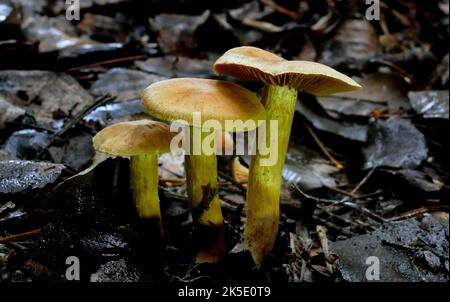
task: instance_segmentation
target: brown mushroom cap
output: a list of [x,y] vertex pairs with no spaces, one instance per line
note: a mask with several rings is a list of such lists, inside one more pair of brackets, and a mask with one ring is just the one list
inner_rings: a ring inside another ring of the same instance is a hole
[[204,79],[186,78],[177,78],[158,82],[152,84],[144,90],[141,98],[145,110],[155,117],[168,121],[182,120],[186,121],[189,125],[193,125],[193,112],[201,112],[202,122],[209,120],[217,120],[222,125],[222,131],[238,131],[253,130],[250,128],[227,128],[226,120],[234,121],[239,120],[245,122],[251,119],[257,127],[259,121],[265,120],[266,116],[265,110],[254,93],[236,84],[224,81]]
[[118,123],[107,127],[100,131],[93,139],[94,148],[98,151],[118,156],[133,156],[145,154],[156,154],[169,152],[170,148],[170,143],[172,139],[176,134],[171,132],[168,126],[160,122],[148,120],[140,120],[138,121],[134,121]]
[[216,74],[223,74],[230,75],[245,80],[260,81],[267,85],[287,86],[313,94],[318,95],[326,95],[339,92],[350,91],[361,89],[361,86],[351,78],[325,65],[318,63],[306,61],[289,61],[282,58],[267,51],[253,47],[244,46],[231,49],[221,56],[216,62],[213,69]]

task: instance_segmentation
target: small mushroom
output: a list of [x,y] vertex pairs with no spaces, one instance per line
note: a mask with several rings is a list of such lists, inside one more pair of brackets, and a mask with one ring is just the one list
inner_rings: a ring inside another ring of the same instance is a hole
[[177,134],[171,132],[168,126],[160,122],[148,120],[135,121],[118,123],[107,127],[94,136],[93,141],[94,148],[98,151],[116,156],[125,157],[130,157],[130,167],[131,185],[133,192],[133,198],[137,212],[140,218],[147,220],[152,229],[149,232],[159,237],[158,240],[162,240],[163,234],[161,219],[160,204],[158,194],[158,154],[169,152],[171,139]]
[[[282,177],[282,170],[286,155],[297,98],[297,89],[316,95],[326,95],[339,92],[358,90],[362,87],[349,77],[327,66],[318,63],[305,61],[289,61],[267,51],[253,47],[238,47],[229,50],[214,63],[214,73],[233,76],[243,80],[259,81],[265,84],[261,102],[265,107],[267,114],[267,121],[278,120],[278,160],[275,165],[269,166],[260,165],[260,160],[266,158],[257,151],[256,155],[252,157],[249,178],[247,198],[247,218],[243,236],[256,264],[261,265],[266,255],[272,248],[278,231],[280,192]],[[268,128],[266,142],[270,136],[270,130]]]
[[[190,151],[186,156],[185,161],[187,185],[187,191],[190,202],[194,220],[194,237],[196,248],[196,263],[217,262],[220,254],[224,249],[224,228],[220,202],[218,194],[216,148],[212,154],[206,154],[200,147],[205,140],[212,135],[217,141],[217,134],[194,122],[194,113],[201,113],[202,121],[212,120],[218,123],[221,131],[236,132],[250,131],[255,129],[260,121],[265,119],[265,110],[254,93],[236,84],[223,81],[205,79],[179,78],[154,83],[145,89],[141,98],[145,110],[153,116],[166,121],[175,121],[184,120],[189,126]],[[235,120],[253,121],[254,127],[236,124],[232,126],[225,121],[237,121]],[[196,140],[194,133],[200,129],[200,138]],[[197,148],[197,155],[193,151]]]

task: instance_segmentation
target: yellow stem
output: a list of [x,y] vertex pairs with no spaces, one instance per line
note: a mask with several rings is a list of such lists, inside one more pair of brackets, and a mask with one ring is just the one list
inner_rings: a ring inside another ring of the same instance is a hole
[[[272,119],[278,121],[278,140],[277,144],[278,160],[274,165],[268,166],[262,166],[260,160],[267,157],[260,154],[259,149],[252,158],[249,175],[249,179],[247,195],[247,201],[246,220],[244,232],[244,238],[255,262],[260,267],[265,257],[272,249],[277,235],[279,220],[280,193],[282,181],[282,171],[288,147],[291,127],[294,114],[297,97],[297,90],[285,86],[266,86],[262,100],[267,112],[266,129],[266,142],[270,141],[270,122]],[[269,143],[277,143],[273,141]]]
[[160,203],[158,195],[158,159],[157,155],[144,154],[146,155],[142,155],[132,156],[130,161],[131,181],[131,185],[133,192],[133,197],[136,209],[139,217],[147,221],[152,229],[150,234],[156,234],[161,240],[163,237],[163,231],[161,223],[161,218]]
[[[187,190],[194,221],[194,245],[196,249],[196,263],[213,263],[218,261],[220,255],[224,250],[224,227],[220,201],[218,195],[217,170],[217,162],[216,155],[200,155],[186,155],[185,160]],[[206,135],[203,132],[201,142]],[[191,139],[193,132],[191,127]],[[193,147],[191,142],[191,152]]]

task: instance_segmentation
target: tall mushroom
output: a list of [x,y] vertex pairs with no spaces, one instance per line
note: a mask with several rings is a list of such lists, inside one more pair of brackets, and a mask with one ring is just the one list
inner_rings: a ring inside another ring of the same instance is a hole
[[[360,85],[347,76],[327,66],[315,62],[299,61],[289,61],[267,51],[253,47],[238,47],[229,50],[214,63],[214,73],[229,75],[245,80],[259,81],[265,84],[261,102],[265,106],[268,121],[273,120],[278,121],[278,160],[276,164],[271,166],[260,165],[260,160],[265,158],[257,151],[252,159],[249,177],[247,200],[247,218],[243,237],[257,265],[261,265],[267,253],[272,249],[278,231],[280,192],[282,177],[282,170],[289,142],[290,132],[297,99],[297,89],[316,95],[326,95],[334,93],[361,89]],[[266,133],[268,141],[270,133],[270,128]]]
[[[255,129],[260,121],[265,120],[265,111],[255,94],[236,84],[223,81],[187,78],[178,78],[154,83],[145,89],[141,98],[145,110],[152,115],[162,120],[171,121],[184,120],[189,126],[189,139],[190,143],[189,152],[185,158],[187,189],[194,220],[194,240],[196,247],[196,263],[217,262],[220,254],[224,249],[224,227],[220,201],[218,196],[217,175],[217,161],[214,148],[213,154],[206,154],[201,146],[209,138],[217,138],[216,133],[211,133],[211,129],[204,129],[205,125],[196,122],[195,114],[201,114],[201,121],[215,121],[222,131],[237,132],[250,131]],[[248,124],[228,123],[228,121],[253,121],[253,126]]]
[[163,235],[161,220],[160,204],[158,194],[158,154],[169,152],[171,140],[177,134],[171,132],[168,126],[160,122],[148,120],[135,121],[118,123],[107,127],[94,136],[93,141],[94,148],[98,151],[117,156],[126,157],[130,157],[130,168],[131,184],[135,206],[139,217],[146,220],[151,227],[150,233],[158,237],[158,240],[162,239]]

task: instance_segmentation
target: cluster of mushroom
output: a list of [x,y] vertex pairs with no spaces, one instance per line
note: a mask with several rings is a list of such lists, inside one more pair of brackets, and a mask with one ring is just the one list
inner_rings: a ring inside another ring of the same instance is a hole
[[[146,88],[142,95],[142,103],[146,111],[152,116],[167,122],[182,120],[189,124],[188,134],[191,138],[195,127],[202,127],[193,121],[193,112],[200,112],[203,120],[217,120],[223,131],[238,132],[256,130],[247,127],[243,128],[229,127],[225,121],[230,120],[254,121],[255,128],[263,121],[278,121],[278,135],[271,141],[270,128],[266,130],[266,141],[277,146],[278,158],[276,164],[271,166],[261,165],[260,161],[265,157],[257,148],[250,165],[246,209],[246,220],[243,238],[256,264],[260,266],[268,253],[272,248],[278,231],[280,192],[282,180],[281,174],[287,150],[298,90],[318,95],[354,90],[362,88],[355,81],[331,68],[321,64],[303,61],[289,61],[264,50],[253,47],[238,47],[228,51],[215,62],[213,70],[218,75],[229,75],[242,79],[262,82],[265,86],[260,102],[254,93],[234,83],[218,80],[183,78],[167,80],[155,83]],[[177,134],[170,131],[169,127],[163,123],[148,120],[115,124],[105,128],[94,137],[94,146],[97,150],[119,156],[130,156],[131,184],[134,194],[135,205],[140,217],[152,220],[159,235],[162,239],[161,216],[158,195],[158,172],[157,153],[168,152],[172,141]],[[216,262],[225,249],[224,225],[218,193],[216,154],[203,154],[200,147],[200,154],[188,152],[185,158],[187,191],[194,223],[193,241],[196,249],[196,262]],[[191,143],[189,148],[195,148],[195,143],[201,143],[211,135],[211,129],[202,129],[200,142]]]

